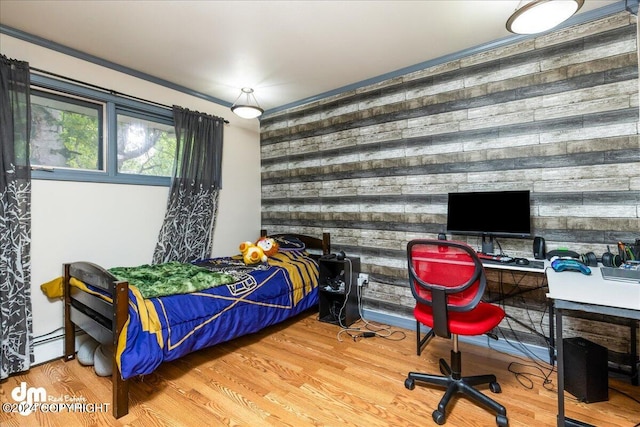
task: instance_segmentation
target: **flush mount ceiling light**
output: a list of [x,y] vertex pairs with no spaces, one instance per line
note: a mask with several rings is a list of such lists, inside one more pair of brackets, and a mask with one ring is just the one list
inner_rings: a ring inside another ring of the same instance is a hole
[[240,94],[232,106],[231,111],[240,117],[247,119],[256,118],[263,114],[264,110],[259,105],[253,93],[253,89],[245,87],[241,89],[241,93]]
[[533,0],[526,2],[521,1],[516,10],[507,21],[506,26],[507,30],[513,33],[520,34],[533,34],[543,32],[553,28],[565,21],[575,14],[584,4],[584,0]]

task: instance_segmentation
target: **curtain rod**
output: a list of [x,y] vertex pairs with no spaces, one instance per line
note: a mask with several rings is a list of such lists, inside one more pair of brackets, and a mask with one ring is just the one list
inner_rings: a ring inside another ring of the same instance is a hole
[[[157,102],[131,95],[120,92],[90,83],[79,80],[58,74],[30,66],[30,70],[52,76],[89,87],[103,91],[111,94],[146,103],[154,105],[171,110],[172,110],[172,106],[170,106]],[[223,119],[225,124],[229,124],[229,120]]]

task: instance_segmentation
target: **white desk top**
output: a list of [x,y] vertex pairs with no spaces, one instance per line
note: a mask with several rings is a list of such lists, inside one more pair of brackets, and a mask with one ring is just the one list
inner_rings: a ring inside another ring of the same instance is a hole
[[600,271],[600,267],[590,267],[592,275],[585,275],[579,272],[570,271],[556,272],[551,268],[546,269],[549,291],[547,297],[553,299],[621,308],[640,310],[640,283],[628,282],[613,280],[604,280]]
[[[543,274],[545,273],[545,269],[546,267],[550,267],[550,262],[546,260],[543,260],[545,268],[539,268],[531,266],[530,264],[526,265],[519,265],[514,262],[510,263],[502,263],[486,262],[483,260],[481,260],[485,269],[510,270],[515,271],[536,273]],[[533,262],[539,262],[542,260],[536,260]]]

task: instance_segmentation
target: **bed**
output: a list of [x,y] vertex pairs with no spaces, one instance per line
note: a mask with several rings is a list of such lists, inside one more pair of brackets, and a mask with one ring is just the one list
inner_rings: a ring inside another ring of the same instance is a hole
[[[293,234],[269,235],[281,243],[281,250],[264,264],[239,269],[236,256],[199,261],[196,265],[207,270],[235,274],[234,281],[191,293],[144,298],[137,286],[130,286],[128,281],[119,279],[107,269],[89,262],[74,262],[63,265],[63,280],[65,331],[65,362],[76,358],[75,339],[77,327],[102,344],[113,347],[112,370],[113,414],[116,419],[128,414],[128,380],[133,377],[151,373],[163,362],[173,360],[197,350],[255,332],[283,321],[317,305],[318,298],[317,283],[318,277],[317,258],[330,252],[330,235],[324,232],[322,238]],[[266,231],[262,230],[261,235],[266,237]]]

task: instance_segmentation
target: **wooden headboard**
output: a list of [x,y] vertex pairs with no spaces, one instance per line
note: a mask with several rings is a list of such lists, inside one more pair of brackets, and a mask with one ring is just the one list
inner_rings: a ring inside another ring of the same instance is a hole
[[294,233],[283,233],[273,234],[269,235],[266,229],[261,229],[260,235],[263,237],[270,236],[268,237],[288,236],[299,240],[304,243],[307,248],[321,250],[323,255],[327,255],[330,254],[330,233],[323,232],[321,239],[310,236]]

